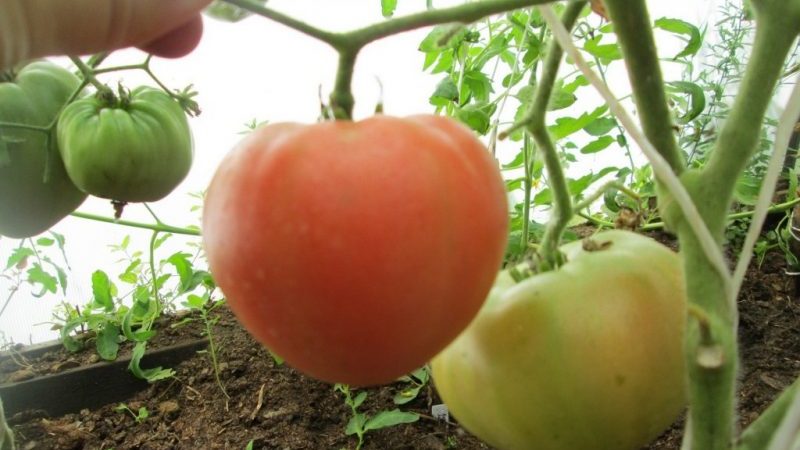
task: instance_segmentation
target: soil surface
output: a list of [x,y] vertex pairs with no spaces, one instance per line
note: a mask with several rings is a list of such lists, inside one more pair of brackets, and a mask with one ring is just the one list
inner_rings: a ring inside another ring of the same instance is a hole
[[[225,394],[216,381],[208,353],[200,353],[175,367],[177,375],[172,379],[154,384],[124,402],[133,412],[144,406],[150,415],[138,423],[130,413],[116,410],[117,403],[60,417],[45,417],[41,412],[27,411],[9,418],[20,449],[244,449],[252,441],[252,449],[355,449],[357,439],[344,433],[352,412],[331,385],[312,380],[273,360],[268,352],[250,338],[227,309],[220,309],[213,336],[218,346],[220,380],[225,389]],[[742,364],[739,402],[741,426],[747,426],[800,372],[800,305],[794,277],[786,275],[786,264],[782,253],[767,254],[760,268],[753,262],[740,297],[740,337]],[[434,389],[428,384],[413,401],[398,408],[421,415],[417,422],[368,432],[365,438],[363,449],[489,449],[454,422],[437,421],[431,417],[431,406],[440,403]],[[94,353],[73,354],[60,350],[24,364],[0,364],[0,383],[98,361]],[[367,390],[368,396],[361,409],[369,415],[399,407],[391,399],[408,385],[399,384]],[[203,338],[200,322],[176,329],[164,325],[153,345],[168,345],[182,340]],[[680,447],[682,418],[646,450],[676,449]],[[660,241],[675,245],[667,235],[655,235]]]

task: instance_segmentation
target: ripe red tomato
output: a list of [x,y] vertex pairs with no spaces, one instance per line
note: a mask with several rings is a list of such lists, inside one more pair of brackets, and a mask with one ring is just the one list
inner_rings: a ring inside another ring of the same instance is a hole
[[472,132],[450,119],[436,116],[393,117],[375,116],[359,122],[339,121],[308,125],[281,123],[262,127],[246,138],[221,164],[206,194],[203,222],[204,243],[212,273],[237,317],[255,338],[300,371],[324,381],[363,385],[385,384],[425,363],[463,330],[479,310],[497,274],[506,242],[508,215],[504,184],[494,160]]

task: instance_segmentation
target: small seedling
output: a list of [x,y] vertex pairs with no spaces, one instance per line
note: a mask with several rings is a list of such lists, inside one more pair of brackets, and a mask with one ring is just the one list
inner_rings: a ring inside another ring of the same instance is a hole
[[149,417],[149,412],[147,408],[143,406],[138,409],[138,412],[135,413],[126,403],[121,403],[114,409],[118,412],[127,412],[133,417],[137,424],[140,424]]
[[371,417],[357,410],[366,399],[368,394],[364,391],[359,392],[354,398],[352,392],[349,386],[341,384],[335,384],[335,390],[342,393],[345,397],[345,402],[351,409],[353,415],[349,421],[346,428],[346,436],[355,435],[359,439],[355,450],[360,450],[364,442],[364,436],[369,431],[393,426],[406,423],[411,423],[415,422],[419,419],[419,415],[415,413],[405,412],[396,409],[389,411],[381,411]]
[[400,381],[406,382],[407,384],[401,391],[394,396],[393,402],[398,405],[402,405],[410,402],[417,398],[421,389],[427,385],[430,378],[430,373],[428,365],[416,370],[410,374],[401,378]]

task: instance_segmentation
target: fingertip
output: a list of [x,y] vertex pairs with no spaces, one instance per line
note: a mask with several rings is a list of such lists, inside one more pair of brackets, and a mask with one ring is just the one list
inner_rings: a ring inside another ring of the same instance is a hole
[[188,54],[196,48],[201,39],[203,31],[203,23],[201,15],[197,15],[191,20],[185,24],[171,31],[151,42],[137,47],[147,52],[160,57],[171,58],[179,58]]

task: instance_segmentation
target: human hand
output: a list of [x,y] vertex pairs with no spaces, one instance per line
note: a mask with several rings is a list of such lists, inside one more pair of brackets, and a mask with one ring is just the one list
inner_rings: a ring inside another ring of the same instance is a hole
[[167,57],[178,57],[189,53],[199,43],[203,27],[200,13],[212,0],[0,0],[0,70],[25,60],[46,56],[84,54],[135,46],[157,55]]

